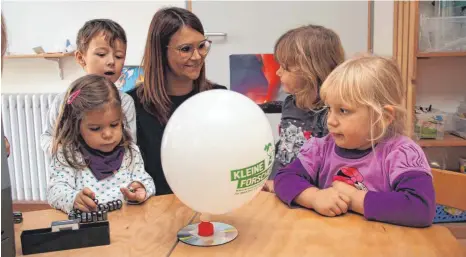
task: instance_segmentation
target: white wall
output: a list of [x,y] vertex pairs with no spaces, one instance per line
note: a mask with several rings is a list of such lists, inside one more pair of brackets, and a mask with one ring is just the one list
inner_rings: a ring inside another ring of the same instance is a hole
[[4,63],[3,72],[1,80],[1,93],[56,93],[65,91],[72,81],[85,74],[81,67],[75,62],[74,57],[68,57],[63,59],[63,69],[64,79],[61,81],[58,70],[58,64],[53,61],[42,59],[4,59]]
[[244,54],[273,53],[273,48],[276,41],[281,35],[290,29],[309,24],[317,24],[333,30],[340,38],[347,57],[367,50],[368,24],[368,3],[364,1],[246,1],[194,1],[192,7],[193,12],[201,19],[206,30],[227,33],[227,37],[212,37],[213,47],[206,60],[207,68],[207,76],[215,82],[228,86],[230,82],[230,73],[229,56],[233,54]]
[[394,14],[393,12],[394,8],[394,4],[393,0],[386,1],[374,1],[374,28],[373,49],[374,53],[378,55],[387,56],[393,56],[393,32]]
[[[30,93],[57,92],[63,92],[71,82],[84,74],[81,68],[74,62],[74,58],[68,57],[63,60],[64,66],[64,80],[60,79],[58,73],[58,65],[54,62],[42,59],[4,59],[4,68],[1,82],[2,82],[1,93],[22,93],[26,92]],[[392,55],[393,14],[393,1],[375,2],[374,37],[374,49],[375,53],[383,55]],[[8,30],[15,29],[10,26]],[[5,14],[7,20],[9,16]],[[8,24],[8,20],[5,22]],[[230,79],[224,79],[227,81]]]

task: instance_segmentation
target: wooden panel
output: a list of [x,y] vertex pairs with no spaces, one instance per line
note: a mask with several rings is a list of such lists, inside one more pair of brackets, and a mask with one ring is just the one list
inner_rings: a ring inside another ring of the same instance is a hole
[[[416,26],[417,5],[418,1],[409,2],[409,25],[408,23],[409,32],[407,46],[408,51],[407,54],[408,63],[407,64],[407,74],[405,82],[407,87],[406,103],[407,111],[407,127],[409,128],[413,128],[414,120],[414,106],[416,101],[415,98],[416,93],[415,86],[413,82],[415,76],[414,72],[417,60],[416,55],[416,49],[415,45],[417,41]],[[408,129],[408,136],[411,136],[413,133],[413,129]]]
[[360,215],[349,213],[342,216],[331,218],[321,216],[310,210],[302,209],[290,209],[272,194],[261,192],[256,198],[241,208],[226,215],[213,216],[213,221],[225,222],[234,226],[238,229],[239,235],[235,240],[225,245],[214,247],[195,247],[179,242],[170,256],[178,257],[183,256],[200,256],[204,257],[215,256],[348,256],[421,256],[425,257],[436,256],[461,256],[462,249],[459,243],[445,227],[435,225],[431,227],[422,229],[411,228],[367,221]]
[[[151,197],[147,202],[141,205],[124,205],[121,210],[109,213],[111,245],[53,252],[42,254],[40,256],[65,256],[69,257],[82,256],[104,256],[108,257],[143,256],[167,256],[173,248],[177,241],[176,233],[180,229],[188,224],[193,217],[194,212],[183,204],[173,195]],[[46,210],[23,213],[23,223],[15,225],[16,256],[22,256],[20,236],[21,231],[25,230],[49,227],[52,221],[67,219],[67,215],[57,210]]]
[[394,19],[396,40],[393,41],[396,42],[394,49],[394,55],[400,68],[403,83],[406,87],[405,95],[406,94],[404,103],[407,109],[407,120],[406,125],[409,137],[413,134],[414,112],[416,89],[415,79],[417,74],[417,54],[419,13],[418,1],[396,1]]
[[52,209],[52,208],[47,202],[35,201],[14,201],[13,204],[13,211],[27,212],[34,211],[38,211],[43,210]]
[[[409,20],[409,12],[406,10],[408,6],[406,2],[402,1],[395,1],[395,13],[396,25],[394,34],[396,35],[396,40],[394,43],[394,49],[396,49],[396,52],[394,52],[394,56],[397,62],[400,69],[401,74],[403,83],[407,86],[406,81],[407,65],[406,67],[407,61],[407,49],[408,37],[407,28]],[[407,107],[407,99],[402,103]],[[408,94],[407,87],[405,93]]]
[[461,222],[457,223],[446,223],[438,224],[448,228],[455,238],[459,239],[463,239],[466,240],[466,222]]
[[458,172],[448,171],[436,169],[432,169],[433,179],[434,186],[436,194],[436,203],[440,204],[466,211],[466,175]]
[[411,3],[413,7],[412,10],[412,14],[411,25],[413,30],[412,32],[413,42],[412,47],[411,62],[413,62],[412,78],[411,78],[414,84],[414,80],[416,80],[417,76],[417,56],[419,45],[419,25],[420,27],[419,21],[420,17],[419,10],[419,1],[415,1]]
[[403,42],[401,46],[402,53],[401,60],[402,60],[401,65],[401,71],[403,82],[406,86],[407,84],[408,71],[409,51],[409,19],[410,11],[409,13],[410,2],[404,1],[402,1],[401,4],[403,7],[402,15],[403,15],[402,33],[403,37]]
[[462,245],[464,249],[465,255],[466,257],[466,239],[462,239],[458,240],[461,245]]

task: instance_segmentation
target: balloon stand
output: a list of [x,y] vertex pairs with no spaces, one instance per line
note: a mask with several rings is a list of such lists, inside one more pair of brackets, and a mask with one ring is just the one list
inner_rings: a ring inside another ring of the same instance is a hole
[[234,240],[238,235],[238,230],[234,227],[228,224],[223,223],[219,222],[203,222],[199,223],[191,224],[181,229],[177,234],[178,240],[189,245],[198,246],[216,246],[225,244],[230,242]]

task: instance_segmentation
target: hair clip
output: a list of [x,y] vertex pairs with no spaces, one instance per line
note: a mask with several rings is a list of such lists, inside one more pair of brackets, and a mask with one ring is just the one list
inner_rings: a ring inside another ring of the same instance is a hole
[[71,93],[67,101],[67,104],[71,104],[79,95],[81,91],[81,89],[76,90],[75,92]]
[[329,107],[326,105],[322,106],[321,108],[317,109],[309,108],[309,111],[314,113],[315,114],[321,113],[322,112],[328,109]]

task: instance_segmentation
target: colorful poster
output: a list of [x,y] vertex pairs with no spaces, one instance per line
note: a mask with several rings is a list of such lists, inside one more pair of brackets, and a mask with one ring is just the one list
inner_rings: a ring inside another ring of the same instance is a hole
[[120,90],[124,92],[127,92],[134,88],[138,82],[143,81],[143,69],[139,66],[126,66],[122,68],[122,73],[119,79],[115,82],[115,86]]
[[279,65],[275,60],[273,54],[235,54],[230,56],[230,89],[245,95],[261,106],[263,109],[272,106],[281,107],[281,102],[286,98],[287,94],[282,89],[280,85],[280,78],[276,75]]

